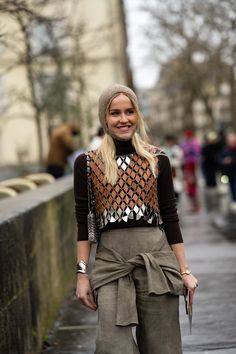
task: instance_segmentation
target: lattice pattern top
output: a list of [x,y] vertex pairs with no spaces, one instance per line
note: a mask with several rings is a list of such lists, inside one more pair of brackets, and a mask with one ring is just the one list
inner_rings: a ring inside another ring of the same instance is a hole
[[[118,165],[118,178],[115,184],[112,185],[106,181],[104,173],[105,169],[105,165],[101,158],[101,155],[96,151],[89,151],[92,184],[95,201],[96,214],[98,221],[99,228],[102,229],[109,223],[121,222],[122,221],[126,222],[131,219],[137,220],[142,219],[151,224],[162,224],[158,202],[157,189],[157,180],[152,174],[147,160],[141,157],[136,153],[121,156],[117,156],[116,160]],[[155,149],[155,153],[156,165],[157,167],[159,149]]]

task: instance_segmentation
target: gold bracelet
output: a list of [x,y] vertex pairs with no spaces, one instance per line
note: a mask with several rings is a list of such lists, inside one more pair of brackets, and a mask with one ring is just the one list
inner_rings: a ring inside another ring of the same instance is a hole
[[182,275],[180,276],[186,275],[190,275],[191,273],[191,271],[187,269],[187,270],[180,273]]

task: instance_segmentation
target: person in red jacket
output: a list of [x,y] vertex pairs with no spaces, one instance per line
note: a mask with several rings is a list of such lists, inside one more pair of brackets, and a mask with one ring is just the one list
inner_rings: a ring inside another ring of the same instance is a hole
[[201,146],[200,144],[194,135],[194,132],[191,130],[186,130],[184,133],[184,138],[180,145],[182,149],[183,153],[183,170],[185,186],[185,190],[190,202],[191,206],[191,211],[198,211],[200,206],[199,204],[198,191],[198,187],[197,172],[200,160],[201,152]]

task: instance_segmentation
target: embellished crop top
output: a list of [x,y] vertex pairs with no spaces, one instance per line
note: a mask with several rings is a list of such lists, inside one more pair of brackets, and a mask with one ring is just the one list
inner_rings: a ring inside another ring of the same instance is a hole
[[[156,179],[151,172],[148,161],[140,156],[136,153],[129,154],[121,156],[116,156],[116,160],[118,167],[118,177],[116,183],[113,185],[104,179],[105,173],[105,165],[99,153],[95,150],[88,153],[87,162],[88,160],[91,168],[91,177],[95,202],[95,207],[98,224],[100,229],[104,229],[109,223],[113,223],[128,222],[128,220],[142,220],[154,225],[161,224],[160,214],[157,195],[157,186]],[[160,150],[157,150],[152,152],[157,156]],[[155,157],[157,167],[157,159]]]
[[[181,232],[179,226],[173,187],[170,164],[167,156],[162,154],[158,148],[152,151],[156,159],[157,173],[157,177],[154,177],[150,170],[148,161],[137,154],[134,149],[130,141],[115,141],[116,149],[116,160],[118,167],[118,179],[113,186],[104,179],[105,164],[96,150],[89,152],[92,184],[95,201],[96,214],[100,230],[103,231],[110,229],[133,227],[154,226],[161,225],[164,229],[169,243],[171,244],[183,242]],[[74,167],[74,183],[75,205],[76,216],[78,228],[78,241],[88,239],[87,222],[88,207],[87,184],[87,155],[83,154],[77,157]]]

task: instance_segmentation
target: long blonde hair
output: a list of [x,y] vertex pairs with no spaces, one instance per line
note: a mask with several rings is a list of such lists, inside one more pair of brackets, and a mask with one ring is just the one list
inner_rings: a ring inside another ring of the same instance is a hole
[[[148,138],[145,127],[144,122],[138,107],[135,101],[134,101],[129,97],[131,101],[138,116],[138,132],[135,132],[131,140],[133,146],[138,155],[146,159],[149,163],[152,174],[156,177],[156,171],[155,160],[153,154],[149,151],[151,146],[148,143]],[[105,133],[101,145],[99,149],[99,154],[100,152],[105,165],[105,177],[108,183],[114,184],[116,182],[118,175],[118,167],[115,159],[116,149],[113,139],[108,133]],[[111,103],[114,98],[114,95],[107,107],[106,116]]]

